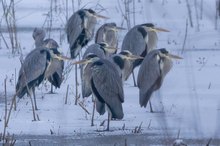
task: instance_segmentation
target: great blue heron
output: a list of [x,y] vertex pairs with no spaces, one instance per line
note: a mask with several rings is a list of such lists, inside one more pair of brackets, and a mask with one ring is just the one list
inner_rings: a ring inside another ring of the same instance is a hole
[[[168,30],[161,28],[153,27],[155,26],[151,23],[146,23],[144,24],[134,26],[132,29],[131,28],[125,36],[122,45],[122,50],[129,50],[133,55],[137,55],[143,57],[145,57],[151,50],[155,49],[158,40],[156,31],[157,32],[161,31],[166,32],[168,32]],[[126,69],[128,69],[126,72],[125,77],[126,81],[130,75],[135,67],[141,64],[142,60],[135,60],[129,68]],[[134,79],[134,76],[133,77]]]
[[[63,75],[62,75],[64,68],[64,62],[63,60],[59,60],[55,58],[51,62],[50,68],[49,66],[48,70],[50,74],[48,78],[48,80],[51,84],[51,93],[53,93],[53,86],[57,87],[55,88],[60,88],[60,86],[63,80]],[[35,28],[32,35],[35,41],[35,45],[37,48],[44,47],[50,49],[56,48],[55,49],[59,48],[59,47],[58,43],[54,40],[50,38],[44,40],[45,36],[46,33],[45,33],[44,29],[39,28]]]
[[[140,67],[138,74],[138,78],[137,83],[139,90],[139,103],[141,107],[146,107],[149,100],[153,92],[159,89],[161,86],[166,75],[170,70],[172,67],[172,58],[178,59],[182,59],[181,57],[174,55],[170,54],[166,49],[162,48],[163,49],[159,49],[151,51],[144,59]],[[151,112],[153,111],[151,107]]]
[[[93,54],[99,57],[100,58],[106,58],[106,55],[110,53],[115,52],[116,49],[112,47],[108,46],[108,44],[104,43],[100,43],[98,44],[93,44],[88,47],[83,55],[83,59],[87,58],[88,55]],[[81,75],[82,85],[82,98],[90,96],[92,93],[92,91],[90,87],[91,71],[91,67],[92,63],[88,63],[88,64],[80,66]],[[94,116],[94,109],[93,110],[91,124],[92,127],[94,124],[93,120]],[[95,101],[93,107],[94,108],[95,108]],[[93,100],[94,102],[94,99]]]
[[110,120],[111,118],[118,119],[122,119],[124,115],[123,112],[122,104],[124,101],[124,94],[123,90],[122,81],[115,67],[109,60],[103,59],[100,58],[93,54],[87,56],[87,58],[78,62],[76,62],[76,64],[83,63],[83,64],[92,63],[91,68],[91,74],[92,74],[90,82],[91,87],[93,94],[96,98],[96,109],[99,114],[102,115],[105,113],[105,107],[107,108],[109,112],[108,117],[108,121],[107,130],[109,130],[109,126]]
[[16,86],[16,93],[19,98],[21,98],[26,94],[30,95],[31,94],[30,91],[34,92],[33,93],[35,106],[35,109],[37,109],[36,99],[35,92],[35,87],[39,85],[42,81],[50,76],[49,70],[52,60],[56,58],[59,59],[63,59],[66,57],[61,57],[60,53],[58,52],[56,48],[50,49],[46,49],[48,48],[40,47],[42,48],[37,48],[31,51],[26,57],[21,66],[19,73],[18,80]]
[[120,53],[112,55],[110,59],[111,59],[113,63],[117,66],[117,69],[122,78],[123,82],[125,80],[125,76],[126,72],[133,62],[133,61],[143,59],[143,57],[134,55],[129,51],[128,50],[124,50],[120,52]]
[[94,11],[91,9],[80,9],[71,16],[68,21],[66,27],[67,38],[69,45],[70,50],[71,58],[76,58],[82,48],[93,38],[94,34],[95,26],[97,22],[96,18],[108,18],[98,14]]
[[[115,23],[106,23],[104,24],[97,30],[95,39],[95,43],[100,43],[104,42],[108,44],[108,46],[115,47],[113,48],[118,48],[118,42],[117,31],[120,30],[125,30],[125,29],[121,27],[117,27]],[[116,53],[117,49],[115,52],[112,53]]]
[[[87,58],[88,55],[93,54],[100,58],[106,58],[106,54],[110,53],[115,52],[116,49],[112,47],[108,46],[108,44],[104,43],[101,43],[97,44],[93,44],[88,47],[83,55],[83,59]],[[93,63],[89,63],[85,65],[81,65],[81,70],[82,86],[82,98],[90,96],[92,93],[91,89],[90,88],[91,69],[91,64]]]

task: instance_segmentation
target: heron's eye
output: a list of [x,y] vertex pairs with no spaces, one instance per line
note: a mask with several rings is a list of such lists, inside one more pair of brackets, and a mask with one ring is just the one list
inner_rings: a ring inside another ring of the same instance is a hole
[[93,54],[91,54],[87,56],[86,59],[89,59],[97,57],[97,55]]
[[97,62],[94,62],[92,66],[100,66],[104,64],[104,63],[100,61],[95,61]]
[[92,14],[95,14],[95,11],[91,10],[93,9],[88,9],[88,12]]
[[166,54],[170,53],[164,48],[162,48],[160,49],[161,53]]

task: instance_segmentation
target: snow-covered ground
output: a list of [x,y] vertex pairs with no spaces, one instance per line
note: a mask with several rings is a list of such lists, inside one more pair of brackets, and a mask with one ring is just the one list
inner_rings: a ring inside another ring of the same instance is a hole
[[[107,118],[107,114],[100,116],[95,112],[95,126],[91,127],[91,115],[86,114],[84,110],[78,105],[74,105],[75,99],[75,85],[74,68],[69,74],[60,89],[56,89],[56,94],[47,94],[50,89],[50,84],[45,82],[37,90],[37,102],[39,110],[36,112],[39,117],[40,121],[32,121],[33,119],[30,100],[27,96],[17,102],[17,111],[13,111],[11,117],[7,131],[11,134],[16,134],[22,141],[27,142],[28,136],[48,136],[53,135],[55,140],[66,136],[72,139],[106,136],[122,135],[124,136],[133,134],[135,127],[142,123],[141,130],[140,138],[152,140],[154,134],[159,135],[163,139],[176,138],[180,129],[180,137],[186,139],[202,140],[211,138],[216,139],[220,139],[220,127],[219,123],[220,119],[220,80],[219,76],[220,72],[220,65],[219,60],[220,50],[220,30],[215,30],[214,20],[215,12],[215,0],[204,0],[203,19],[199,21],[199,32],[196,25],[194,1],[190,1],[194,25],[192,29],[189,25],[186,45],[182,54],[181,53],[185,33],[186,21],[188,15],[185,1],[181,0],[172,0],[174,1],[160,0],[151,2],[140,0],[136,2],[136,24],[148,22],[152,22],[159,26],[170,30],[171,32],[158,34],[159,39],[158,48],[165,47],[173,53],[181,56],[185,59],[179,61],[175,61],[172,70],[168,73],[160,90],[154,93],[152,97],[152,101],[154,109],[160,112],[150,113],[148,108],[140,108],[138,101],[138,88],[133,86],[132,77],[124,83],[125,102],[123,104],[124,116],[123,120],[117,121],[111,121],[110,126],[111,132],[96,132],[106,128],[107,121],[104,126],[100,126],[103,120]],[[1,64],[0,73],[0,133],[3,133],[4,121],[4,80],[7,76],[7,93],[9,102],[15,91],[15,71],[17,76],[20,66],[19,56],[12,56],[9,50],[5,49],[3,42],[1,40],[0,60]],[[50,2],[45,0],[35,1],[23,0],[16,4],[17,9],[18,27],[26,27],[33,28],[42,26],[45,20],[45,13],[48,13]],[[120,26],[127,27],[126,22],[123,21],[117,0],[111,1],[91,1],[87,0],[82,2],[79,7],[75,1],[75,10],[87,4],[87,7],[98,8],[99,11],[103,6],[106,10],[100,13],[112,18],[106,21],[100,20],[97,27],[106,22],[115,22]],[[18,34],[24,56],[34,48],[34,44],[31,31],[20,32]],[[53,27],[59,28],[65,26],[65,16],[63,11],[58,18],[55,16]],[[92,102],[90,97],[84,101],[86,109],[92,114]],[[65,39],[61,44],[62,52],[68,55],[68,45]],[[60,31],[53,31],[50,36],[59,42],[60,39]],[[119,35],[119,41],[121,44],[126,31],[121,31]],[[70,85],[67,105],[65,103],[66,89]],[[106,143],[113,145],[117,140],[114,136],[112,141]],[[61,0],[57,3],[62,7],[66,4]],[[155,142],[150,142],[150,144],[158,144],[156,139]],[[138,67],[135,71],[137,76],[138,71]],[[0,16],[2,16],[2,10],[0,10]],[[80,94],[80,89],[81,82],[78,89]],[[121,7],[124,7],[120,0]],[[69,15],[73,12],[70,10]],[[194,141],[192,144],[197,145]],[[131,139],[133,136],[127,137]],[[34,137],[32,140],[38,138]],[[165,145],[160,143],[158,145]]]

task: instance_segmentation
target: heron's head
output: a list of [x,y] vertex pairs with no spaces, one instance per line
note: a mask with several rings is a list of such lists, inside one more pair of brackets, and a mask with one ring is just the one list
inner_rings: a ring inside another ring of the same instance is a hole
[[75,64],[82,64],[86,65],[90,63],[92,63],[100,59],[98,56],[92,53],[90,53],[86,55],[85,59],[72,63]]
[[82,13],[83,12],[85,17],[92,17],[106,19],[110,19],[108,17],[101,15],[97,14],[94,10],[90,9],[82,9]]
[[45,38],[46,34],[44,30],[45,29],[39,28],[35,28],[33,32],[32,36],[34,40],[43,40]]
[[46,39],[45,41],[44,39],[43,46],[44,47],[45,47],[49,49],[54,48],[59,48],[59,46],[57,42],[55,40],[51,39]]
[[112,54],[116,52],[117,52],[117,48],[115,48],[111,46],[110,46],[106,43],[104,42],[100,42],[102,43],[97,43],[101,46],[100,47],[104,52]]
[[59,52],[57,48],[50,48],[49,51],[51,55],[51,56],[53,59],[64,60],[73,60],[71,58],[64,56]]
[[151,23],[146,23],[141,25],[147,32],[169,32],[169,30],[162,28],[153,26],[155,25]]
[[120,56],[122,57],[120,58],[127,60],[131,60],[144,59],[143,57],[134,55],[128,50],[124,50],[120,52],[119,55]]
[[182,57],[172,54],[169,53],[165,48],[161,48],[160,50],[159,48],[160,54],[160,56],[163,57],[171,59],[184,59]]
[[104,26],[106,31],[111,30],[115,32],[116,32],[120,30],[126,30],[126,29],[122,27],[119,27],[115,24],[117,23],[106,23]]

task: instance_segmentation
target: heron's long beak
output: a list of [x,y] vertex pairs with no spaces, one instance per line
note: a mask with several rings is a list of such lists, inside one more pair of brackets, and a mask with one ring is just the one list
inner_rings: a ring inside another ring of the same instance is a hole
[[85,59],[72,63],[75,64],[87,64],[91,62],[91,61],[87,59]]
[[126,28],[120,27],[112,27],[114,28],[109,28],[112,30],[116,32],[120,30],[126,30]]
[[143,59],[145,58],[140,56],[134,55],[130,55],[126,57],[128,58],[126,59],[130,60]]
[[171,32],[169,30],[162,28],[155,27],[150,29],[153,31],[158,32]]
[[94,14],[95,17],[105,19],[109,19],[109,17],[103,16],[104,15]]
[[105,49],[108,53],[115,53],[116,52],[118,48],[115,48],[110,46],[106,46]]
[[65,56],[59,55],[55,54],[57,55],[54,55],[54,59],[55,58],[59,60],[73,60],[70,58]]
[[170,54],[166,54],[171,58],[176,59],[184,59],[182,57],[175,55],[168,53]]

